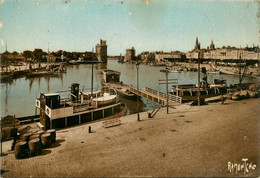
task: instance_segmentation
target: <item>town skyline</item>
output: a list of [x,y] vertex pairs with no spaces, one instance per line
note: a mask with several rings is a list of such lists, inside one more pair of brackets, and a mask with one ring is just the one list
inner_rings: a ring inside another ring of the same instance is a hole
[[33,50],[39,48],[48,51],[48,46],[51,51],[63,50],[68,51],[91,51],[94,46],[102,39],[106,40],[108,45],[108,55],[117,55],[121,53],[124,55],[127,48],[135,47],[137,54],[146,51],[178,51],[187,52],[193,49],[197,36],[202,48],[207,48],[213,40],[216,47],[228,46],[243,47],[249,46],[250,47],[259,45],[259,2],[255,1],[223,1],[219,2],[201,1],[165,1],[161,2],[157,1],[126,1],[122,0],[104,1],[33,1],[5,1],[1,0],[1,16],[0,23],[1,53],[6,50],[6,41],[8,44],[7,50],[21,52],[27,50]]

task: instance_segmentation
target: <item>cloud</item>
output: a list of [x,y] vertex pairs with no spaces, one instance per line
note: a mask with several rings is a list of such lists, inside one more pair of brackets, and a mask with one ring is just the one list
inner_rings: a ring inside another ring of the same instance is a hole
[[2,28],[3,24],[1,22],[0,25],[0,30]]
[[0,0],[0,4],[3,4],[4,2],[4,0]]
[[0,40],[1,46],[5,45],[4,44],[4,43],[3,39]]

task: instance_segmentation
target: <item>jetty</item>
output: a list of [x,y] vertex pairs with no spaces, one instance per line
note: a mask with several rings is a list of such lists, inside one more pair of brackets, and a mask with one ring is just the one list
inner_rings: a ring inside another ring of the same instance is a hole
[[[139,96],[141,96],[149,100],[151,100],[160,104],[164,106],[166,106],[167,104],[167,94],[163,93],[153,89],[146,87],[141,90],[137,90],[137,89],[131,86],[129,86],[129,90],[135,94]],[[182,98],[178,96],[174,95],[173,95],[169,93],[168,96],[168,105],[172,105],[176,105],[176,103],[182,103]]]
[[139,90],[130,85],[124,84],[123,84],[122,80],[120,83],[120,75],[121,73],[117,71],[107,69],[103,71],[103,78],[102,85],[115,89],[118,93],[127,98],[132,99],[136,99],[136,97],[143,97],[149,100],[151,100],[165,106],[167,105],[167,95],[168,97],[168,105],[173,105],[177,103],[182,103],[182,98],[178,96],[173,95],[169,93],[167,94],[160,92],[150,88],[146,87],[141,90]]

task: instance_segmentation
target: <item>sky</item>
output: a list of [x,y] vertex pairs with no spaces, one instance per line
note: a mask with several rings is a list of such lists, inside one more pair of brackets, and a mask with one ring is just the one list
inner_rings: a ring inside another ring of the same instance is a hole
[[11,52],[15,51],[19,52],[40,48],[47,52],[48,48],[48,42],[50,51],[62,50],[83,52],[84,51],[91,51],[93,47],[100,42],[100,39],[106,40],[108,45],[108,55],[124,55],[127,48],[135,47],[137,55],[143,51],[178,51],[188,52],[194,48],[196,36],[198,38],[202,48],[206,48],[213,39],[216,47],[229,46],[243,47],[247,46],[259,45],[260,41],[260,1],[242,1],[236,0],[224,1],[202,0],[198,1],[194,0],[0,0],[0,53],[5,52],[7,42],[7,50]]

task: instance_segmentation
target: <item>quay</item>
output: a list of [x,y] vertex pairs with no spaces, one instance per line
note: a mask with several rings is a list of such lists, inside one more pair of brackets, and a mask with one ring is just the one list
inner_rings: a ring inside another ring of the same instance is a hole
[[[120,118],[121,124],[117,126],[106,128],[102,127],[102,121],[64,129],[56,131],[56,143],[51,146],[51,148],[45,149],[41,155],[19,160],[15,159],[14,153],[10,150],[12,142],[10,141],[3,142],[3,151],[5,155],[1,157],[1,176],[6,177],[20,176],[33,177],[39,176],[44,177],[62,176],[66,177],[107,176],[126,176],[124,177],[137,176],[174,177],[184,176],[207,177],[215,176],[219,177],[236,176],[245,176],[254,177],[260,175],[259,162],[259,141],[258,137],[259,119],[260,112],[258,107],[260,103],[260,98],[237,101],[229,100],[223,105],[218,102],[199,107],[191,107],[185,104],[176,106],[176,109],[169,108],[170,113],[166,115],[165,108],[162,108],[152,119],[148,118],[146,112],[140,113],[141,122],[138,122],[136,114],[124,116]],[[237,173],[228,171],[228,162],[236,162],[240,163],[243,158],[247,158],[249,163],[256,163],[256,170],[250,170],[245,175],[242,170]],[[93,131],[93,133],[87,133],[90,125]]]

